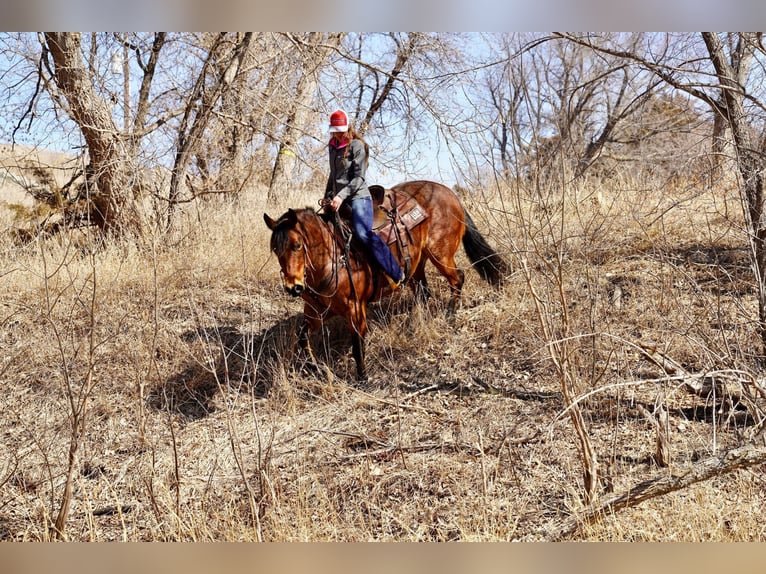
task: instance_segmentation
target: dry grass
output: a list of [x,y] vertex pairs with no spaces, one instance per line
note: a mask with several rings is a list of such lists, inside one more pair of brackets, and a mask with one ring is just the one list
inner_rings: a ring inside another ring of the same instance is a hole
[[[92,250],[87,241],[48,240],[19,248],[4,243],[0,260],[0,365],[2,433],[0,440],[0,539],[49,540],[66,478],[74,398],[87,391],[85,431],[76,459],[72,503],[66,526],[69,540],[438,540],[539,540],[561,519],[582,507],[582,464],[570,420],[562,414],[561,385],[548,351],[563,340],[578,393],[594,393],[581,405],[607,490],[621,491],[647,478],[682,469],[707,455],[740,443],[752,430],[745,419],[718,410],[669,381],[637,351],[637,343],[653,342],[689,370],[739,369],[758,376],[753,321],[758,311],[737,195],[725,189],[672,191],[619,181],[612,187],[567,188],[564,198],[519,190],[489,190],[466,199],[479,226],[515,267],[501,292],[482,284],[477,274],[468,271],[463,305],[452,324],[444,316],[447,287],[431,275],[436,296],[426,306],[413,308],[409,292],[375,305],[368,342],[369,384],[355,384],[348,340],[340,323],[330,323],[326,337],[314,342],[327,369],[308,375],[292,359],[293,330],[300,319],[301,305],[282,293],[277,262],[269,255],[261,193],[251,192],[238,205],[209,203],[190,213],[178,236],[141,249],[116,243]],[[759,471],[740,471],[640,505],[579,531],[577,540],[763,540],[764,483]],[[672,462],[669,471],[653,464],[654,431],[638,407],[665,404],[670,412]],[[308,196],[294,198],[270,212],[315,202]]]

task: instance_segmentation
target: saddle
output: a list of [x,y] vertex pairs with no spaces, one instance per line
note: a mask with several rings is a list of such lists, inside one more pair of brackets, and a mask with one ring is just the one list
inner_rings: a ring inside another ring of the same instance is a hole
[[427,213],[413,197],[386,189],[378,185],[370,185],[369,189],[372,196],[374,209],[373,230],[378,235],[389,245],[401,238],[404,242],[402,247],[408,246],[411,238],[408,232],[422,222],[428,217]]
[[410,247],[413,241],[409,231],[424,221],[429,216],[424,208],[411,196],[386,189],[379,185],[370,185],[369,190],[373,199],[374,212],[373,219],[373,231],[388,245],[396,244],[396,250],[405,272],[405,277],[409,278],[411,271],[411,262]]
[[[412,244],[412,238],[410,231],[429,217],[427,211],[411,196],[391,190],[379,185],[370,185],[368,188],[373,200],[373,222],[372,229],[392,250],[397,256],[405,271],[405,277],[409,278],[411,271],[411,261],[410,248]],[[345,203],[339,212],[341,224],[346,228],[340,231],[343,237],[350,238],[351,234],[348,224],[350,220],[350,209]]]

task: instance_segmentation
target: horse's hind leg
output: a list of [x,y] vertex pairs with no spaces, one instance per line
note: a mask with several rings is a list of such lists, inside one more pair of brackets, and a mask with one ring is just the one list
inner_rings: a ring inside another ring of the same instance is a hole
[[443,252],[441,253],[429,251],[429,258],[437,269],[447,280],[449,284],[451,292],[450,300],[448,305],[447,314],[449,317],[453,316],[461,299],[462,289],[464,282],[464,273],[456,264],[454,258],[454,253],[451,255]]

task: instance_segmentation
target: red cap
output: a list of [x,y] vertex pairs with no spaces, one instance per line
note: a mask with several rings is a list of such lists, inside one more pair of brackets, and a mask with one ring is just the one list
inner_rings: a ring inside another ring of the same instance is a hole
[[342,110],[338,109],[331,114],[330,121],[329,132],[346,132],[348,129],[348,118],[346,113]]

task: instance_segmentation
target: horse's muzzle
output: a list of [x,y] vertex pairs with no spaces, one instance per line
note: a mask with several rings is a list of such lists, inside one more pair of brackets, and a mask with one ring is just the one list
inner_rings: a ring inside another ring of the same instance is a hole
[[304,289],[304,286],[301,284],[295,284],[291,286],[284,285],[286,292],[292,296],[296,297],[300,296]]

